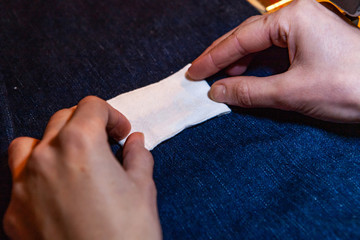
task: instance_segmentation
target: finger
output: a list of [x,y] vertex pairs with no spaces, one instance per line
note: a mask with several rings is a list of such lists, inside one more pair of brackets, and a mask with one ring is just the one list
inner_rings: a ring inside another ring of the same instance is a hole
[[[274,21],[276,14],[277,13],[266,15],[259,17],[255,20],[245,25],[241,25],[234,32],[208,52],[194,61],[188,71],[188,76],[193,79],[203,79],[212,75],[240,59],[249,54],[261,51],[270,47],[273,43],[278,46],[284,47],[286,46],[287,32],[281,32],[281,35],[276,21]],[[289,29],[286,27],[282,27],[282,29]],[[280,35],[282,39],[278,39]],[[285,43],[281,40],[285,39]]]
[[144,135],[141,133],[132,133],[128,138],[124,146],[123,153],[123,166],[127,173],[131,175],[136,178],[152,178],[153,172],[154,161],[152,156],[150,152],[144,147]]
[[[253,22],[262,17],[261,15],[256,15],[247,19],[239,26],[231,30],[213,42],[198,58],[193,61],[194,62],[195,62],[200,58],[207,54],[220,43],[227,38],[232,34],[240,27],[242,27]],[[191,74],[193,74],[192,73],[188,71],[186,74],[187,78],[194,80],[202,80],[199,78],[193,78]]]
[[[107,133],[116,140],[120,140],[126,137],[130,131],[131,126],[129,122],[124,115],[123,115],[103,100],[97,97],[89,96],[80,101],[74,113],[67,126],[71,126],[80,129],[85,133],[89,135],[93,134],[97,137],[102,133]],[[107,135],[104,135],[104,138],[107,138]]]
[[226,73],[231,76],[237,76],[242,74],[247,70],[248,66],[252,60],[253,58],[253,53],[242,58],[236,62],[232,64],[226,69]]
[[[206,54],[215,47],[221,42],[231,35],[231,34],[239,28],[239,26],[231,30],[213,42],[198,58]],[[243,26],[252,22],[256,20],[262,16],[260,15],[255,15],[245,20],[241,25],[242,26]]]
[[288,73],[282,73],[284,74],[275,75],[268,77],[255,77],[249,76],[233,77],[220,80],[213,84],[211,88],[209,93],[209,97],[215,101],[225,103],[232,105],[244,107],[269,107],[278,108],[280,107],[279,102],[282,93],[281,89],[284,81],[288,78]]
[[36,145],[38,144],[39,140],[33,138],[27,137],[19,137],[12,141],[9,147],[8,152],[9,155],[8,160],[9,167],[13,177],[13,179],[17,178],[17,177],[22,171],[27,161]]
[[219,38],[214,41],[198,58],[206,54],[221,42],[233,33],[238,27],[237,27],[233,29],[223,35]]
[[54,138],[65,125],[69,120],[73,114],[76,108],[74,106],[73,108],[65,109],[60,110],[53,115],[50,119],[45,130],[44,135],[42,140],[47,141],[49,141]]

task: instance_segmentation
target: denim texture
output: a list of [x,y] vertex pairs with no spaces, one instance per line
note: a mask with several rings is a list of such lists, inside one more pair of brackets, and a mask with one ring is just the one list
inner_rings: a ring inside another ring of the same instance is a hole
[[[158,204],[164,239],[355,239],[360,237],[360,126],[328,123],[311,119],[295,113],[264,109],[247,109],[233,108],[233,112],[188,129],[156,147],[152,152],[155,159],[154,176],[158,191]],[[72,106],[87,95],[96,95],[107,100],[119,94],[153,83],[177,71],[198,56],[215,39],[257,12],[244,0],[150,0],[106,0],[100,1],[80,0],[44,1],[6,0],[0,2],[0,137],[1,141],[0,186],[0,208],[2,217],[9,201],[11,185],[11,179],[7,164],[7,148],[11,140],[19,136],[30,136],[40,139],[49,117],[59,109]],[[255,58],[246,75],[265,76],[285,71],[288,66],[286,51],[272,48]],[[210,83],[226,75],[220,73],[208,79]],[[112,146],[114,153],[121,149],[116,145]],[[7,239],[1,229],[0,239]]]

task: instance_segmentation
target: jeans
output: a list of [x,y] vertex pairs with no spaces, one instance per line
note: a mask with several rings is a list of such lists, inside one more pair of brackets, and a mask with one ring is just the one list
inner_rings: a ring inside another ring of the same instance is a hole
[[[295,113],[266,109],[243,109],[233,107],[230,114],[213,119],[184,131],[156,147],[152,152],[155,160],[154,176],[158,192],[158,204],[164,239],[336,239],[352,239],[360,237],[360,126],[322,122]],[[11,179],[7,164],[7,148],[11,140],[22,135],[40,138],[50,116],[59,109],[76,105],[79,100],[88,95],[96,95],[104,99],[109,99],[119,94],[156,82],[178,70],[194,59],[214,40],[257,12],[246,1],[224,0],[143,0],[121,1],[117,0],[89,1],[85,0],[37,1],[14,0],[0,2],[0,91],[1,116],[0,212],[4,213],[10,199]],[[285,49],[271,48],[255,58],[245,75],[265,76],[285,71],[289,66]],[[210,84],[226,75],[222,72],[208,79]],[[114,153],[121,149],[116,145],[112,145]],[[1,230],[0,239],[4,239],[6,235]]]

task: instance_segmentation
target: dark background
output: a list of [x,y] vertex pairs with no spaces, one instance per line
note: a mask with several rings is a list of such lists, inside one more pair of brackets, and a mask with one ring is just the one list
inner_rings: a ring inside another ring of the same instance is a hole
[[[265,109],[247,110],[234,108],[232,113],[186,130],[155,148],[152,152],[156,161],[154,175],[158,190],[158,204],[165,239],[238,239],[280,238],[284,239],[319,238],[338,238],[349,239],[360,238],[360,173],[359,126],[334,124],[318,121],[293,113]],[[2,216],[10,199],[11,179],[7,164],[7,148],[11,140],[19,136],[28,136],[40,138],[50,116],[59,109],[76,105],[79,100],[88,95],[95,95],[107,100],[119,94],[156,82],[180,69],[195,58],[218,37],[236,26],[248,17],[258,13],[244,0],[171,0],[114,0],[92,1],[88,0],[38,1],[13,0],[0,2],[0,129],[1,151],[0,174],[0,211]],[[273,48],[257,57],[246,74],[264,76],[284,71],[288,66],[286,52]],[[221,73],[209,79],[209,83],[225,75]],[[114,153],[120,148],[114,144]],[[5,238],[2,231],[0,237]]]

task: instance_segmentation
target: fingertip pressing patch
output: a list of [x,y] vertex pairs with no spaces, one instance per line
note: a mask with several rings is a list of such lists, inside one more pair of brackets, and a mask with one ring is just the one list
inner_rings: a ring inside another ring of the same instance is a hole
[[[224,104],[215,102],[209,99],[208,94],[210,87],[205,80],[199,81],[188,80],[185,75],[188,69],[191,65],[189,63],[187,66],[170,76],[156,83],[125,93],[109,100],[108,103],[127,117],[132,126],[130,134],[134,132],[140,132],[144,133],[145,139],[145,146],[149,151],[162,142],[174,136],[186,128],[193,126],[216,116],[229,113],[231,110]],[[126,138],[119,142],[124,145]]]

